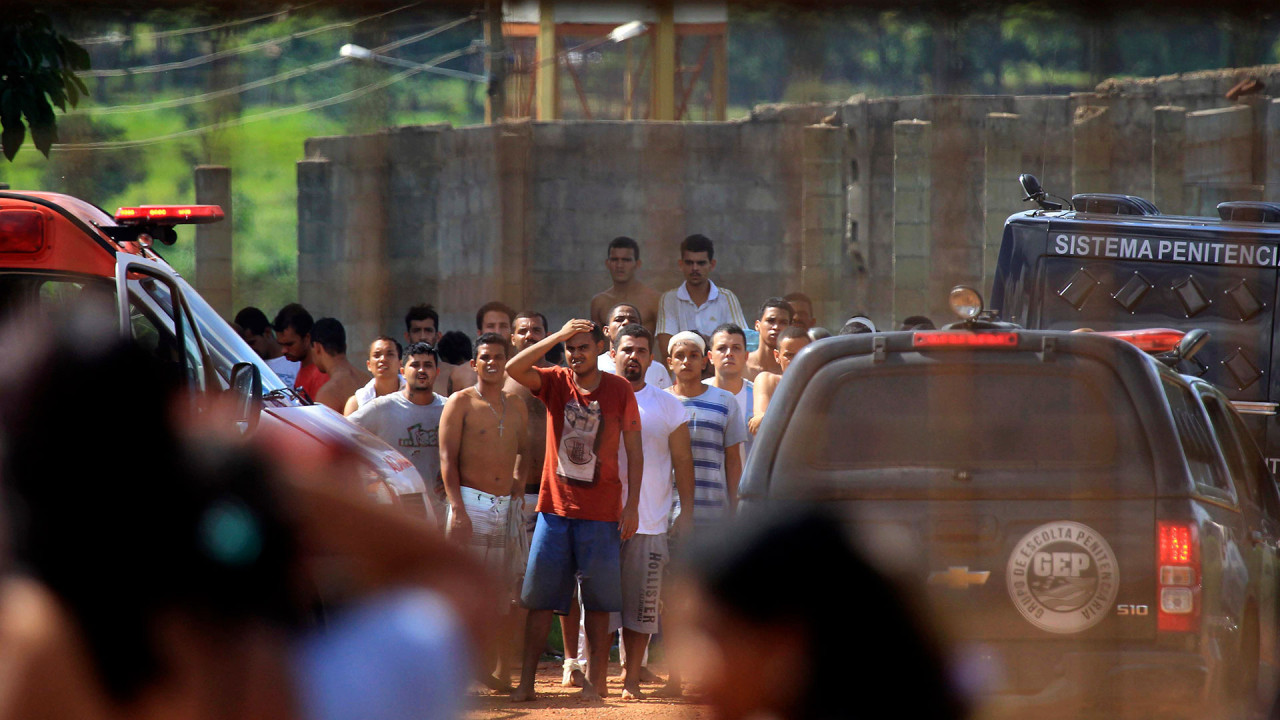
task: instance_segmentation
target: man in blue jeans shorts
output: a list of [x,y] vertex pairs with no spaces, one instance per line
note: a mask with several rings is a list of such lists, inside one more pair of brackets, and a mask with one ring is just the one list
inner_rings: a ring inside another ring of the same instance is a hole
[[[643,463],[638,406],[631,385],[621,377],[598,370],[597,358],[605,337],[600,327],[588,320],[571,320],[560,330],[517,354],[507,365],[508,375],[531,391],[547,408],[546,452],[539,491],[538,515],[520,602],[528,609],[520,684],[511,696],[513,701],[532,701],[538,660],[546,641],[553,614],[569,612],[576,575],[580,577],[581,598],[584,608],[590,674],[581,695],[591,699],[607,695],[609,613],[622,611],[620,543],[636,532]],[[536,368],[536,362],[559,342],[564,342],[569,367]],[[627,449],[628,500],[624,506],[618,465],[620,444]]]

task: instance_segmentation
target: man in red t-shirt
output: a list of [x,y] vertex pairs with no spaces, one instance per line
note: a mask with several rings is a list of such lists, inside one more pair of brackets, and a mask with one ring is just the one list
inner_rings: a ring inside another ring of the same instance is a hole
[[[580,574],[590,672],[582,693],[587,699],[607,695],[608,615],[622,610],[620,543],[635,533],[638,525],[638,498],[643,466],[639,411],[634,393],[626,379],[598,370],[597,357],[605,337],[600,327],[588,320],[571,320],[561,330],[520,352],[506,365],[509,376],[529,389],[547,408],[546,452],[539,491],[538,512],[521,599],[528,612],[520,685],[511,696],[514,701],[532,700],[538,659],[545,645],[553,613],[568,613],[576,576]],[[564,341],[569,367],[536,368],[537,361],[557,343]],[[628,465],[628,499],[624,507],[618,465],[619,445],[625,446]]]
[[310,313],[300,303],[290,303],[280,310],[274,319],[273,326],[279,344],[288,360],[301,363],[293,386],[305,391],[310,401],[315,401],[320,388],[328,381],[329,376],[317,367],[312,356],[312,344],[310,335],[314,322]]

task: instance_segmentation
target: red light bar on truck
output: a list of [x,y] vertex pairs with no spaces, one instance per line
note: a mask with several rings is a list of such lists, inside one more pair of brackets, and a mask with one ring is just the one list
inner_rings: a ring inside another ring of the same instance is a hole
[[1185,335],[1183,331],[1166,328],[1154,328],[1134,331],[1115,331],[1099,332],[1095,334],[1116,338],[1131,343],[1145,352],[1152,353],[1172,352]]
[[1011,332],[967,332],[928,331],[915,333],[913,337],[913,348],[976,347],[1016,347],[1018,343],[1018,334]]
[[217,205],[147,205],[141,206],[119,208],[115,215],[116,222],[123,224],[135,224],[144,223],[165,225],[182,224],[201,224],[222,221],[225,216],[221,207]]

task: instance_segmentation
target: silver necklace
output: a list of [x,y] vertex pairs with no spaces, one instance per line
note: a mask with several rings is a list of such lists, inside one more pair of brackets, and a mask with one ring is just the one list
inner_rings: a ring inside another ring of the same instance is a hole
[[498,421],[498,426],[499,436],[502,437],[504,432],[504,427],[506,407],[506,397],[504,392],[501,401],[502,409],[501,417],[489,401],[485,399],[478,389],[476,389],[476,395],[487,405],[491,412]]

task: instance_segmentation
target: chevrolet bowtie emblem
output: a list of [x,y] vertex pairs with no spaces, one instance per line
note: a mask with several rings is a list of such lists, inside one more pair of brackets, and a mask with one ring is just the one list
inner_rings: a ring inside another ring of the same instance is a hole
[[948,588],[962,590],[968,589],[972,585],[982,585],[986,583],[990,575],[990,571],[980,571],[970,572],[967,566],[953,566],[944,571],[933,571],[928,578],[928,583],[932,585],[944,585]]

